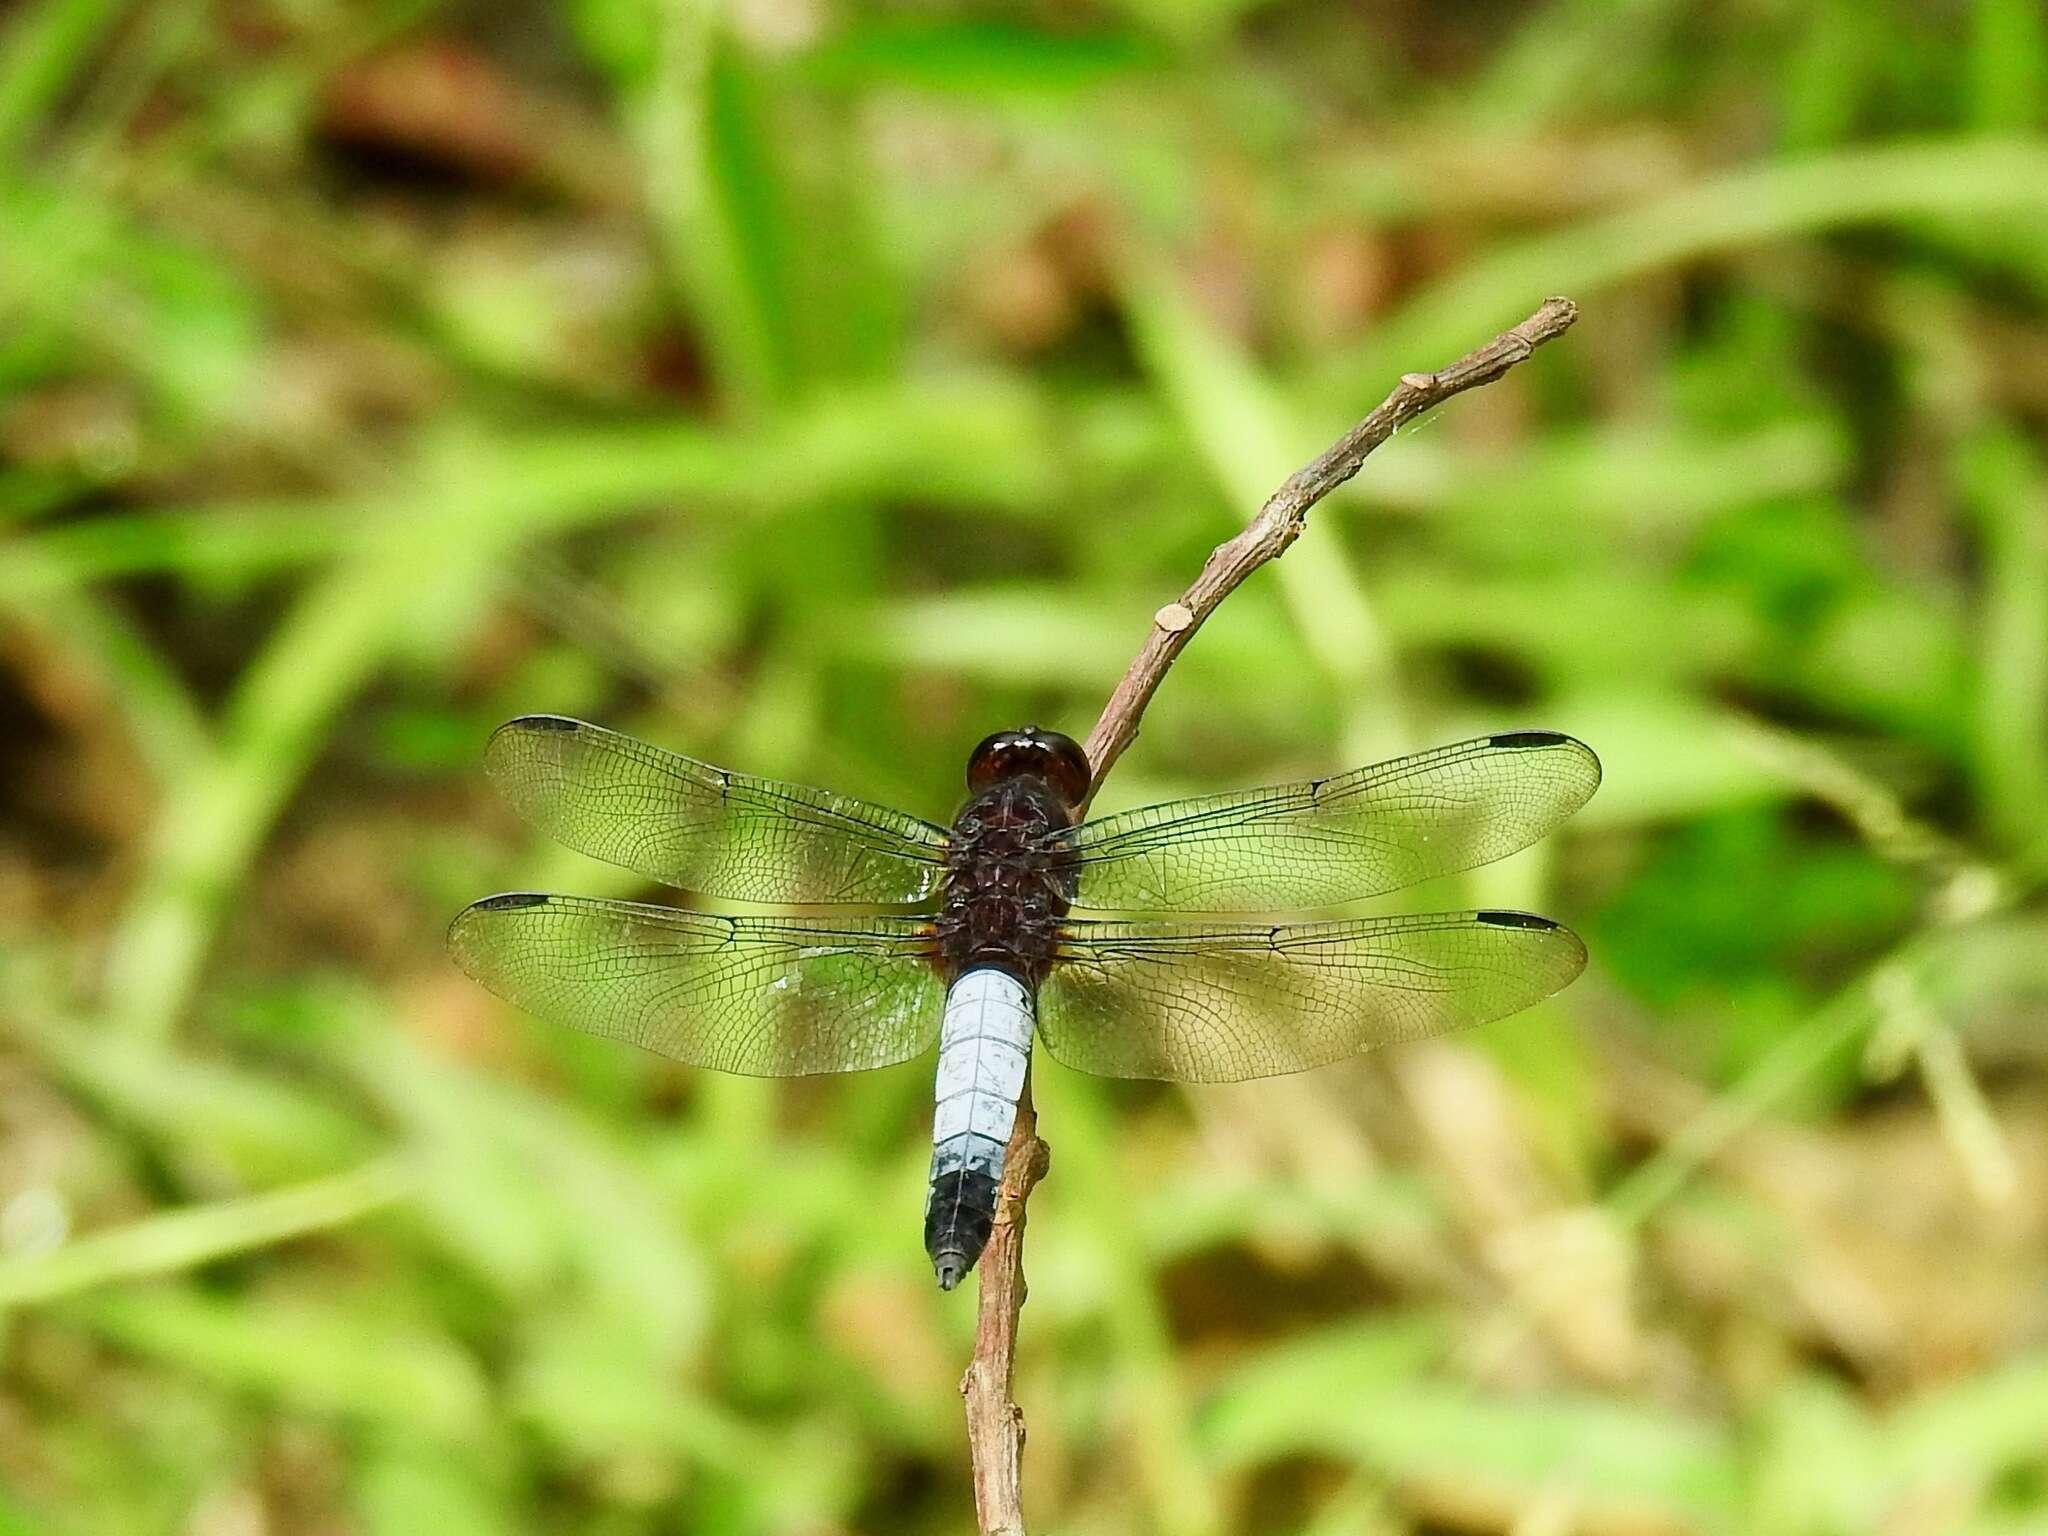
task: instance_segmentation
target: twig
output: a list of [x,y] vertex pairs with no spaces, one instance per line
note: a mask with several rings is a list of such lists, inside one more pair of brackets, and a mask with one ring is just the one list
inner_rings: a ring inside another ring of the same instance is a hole
[[1439,372],[1406,374],[1384,401],[1318,458],[1288,478],[1243,531],[1213,552],[1198,577],[1178,601],[1159,610],[1138,656],[1116,688],[1084,747],[1094,771],[1096,789],[1137,735],[1141,715],[1175,659],[1209,615],[1252,571],[1282,555],[1300,534],[1314,505],[1358,472],[1367,456],[1405,425],[1455,395],[1497,379],[1576,322],[1579,310],[1569,298],[1550,297],[1525,321]]
[[959,1387],[965,1402],[977,1519],[982,1536],[1027,1536],[1021,1510],[1021,1462],[1025,1431],[1022,1411],[1011,1397],[1017,1329],[1028,1289],[1022,1267],[1022,1245],[1028,1197],[1049,1166],[1049,1148],[1038,1136],[1028,1072],[1006,1154],[993,1230],[981,1259],[975,1351]]
[[[1253,571],[1283,554],[1304,529],[1308,511],[1359,471],[1366,457],[1404,425],[1461,392],[1497,379],[1576,322],[1578,306],[1566,297],[1551,297],[1521,323],[1441,371],[1406,374],[1385,400],[1315,461],[1298,471],[1273,493],[1247,528],[1212,553],[1199,576],[1178,601],[1159,610],[1140,652],[1115,690],[1084,746],[1095,773],[1091,796],[1138,734],[1140,718],[1171,665],[1207,617]],[[1024,1536],[1020,1477],[1025,1421],[1011,1394],[1019,1316],[1028,1292],[1021,1263],[1027,1198],[1048,1167],[1050,1149],[1037,1135],[1028,1076],[1007,1152],[994,1229],[981,1261],[975,1354],[963,1378],[978,1523],[983,1536]]]

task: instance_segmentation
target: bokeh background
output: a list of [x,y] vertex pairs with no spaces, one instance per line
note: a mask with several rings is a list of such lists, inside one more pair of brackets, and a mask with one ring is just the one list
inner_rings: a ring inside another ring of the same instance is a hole
[[2048,18],[2037,0],[1436,3],[1311,0],[575,0],[14,0],[0,28],[0,1532],[218,1536],[958,1532],[972,1525],[958,1396],[974,1303],[934,1291],[920,1244],[929,1065],[790,1085],[719,1079],[520,1018],[451,970],[440,933],[466,900],[508,886],[651,895],[517,826],[476,768],[489,728],[525,711],[573,712],[716,761],[950,816],[970,744],[1027,717],[1083,735],[1150,620],[1271,488],[1412,370],[1440,366],[1562,291],[1586,318],[1528,365],[1405,432],[1197,637],[1101,805],[1330,771],[1490,728],[1559,727],[1604,755],[1602,794],[1549,845],[1411,900],[1532,906],[1580,927],[1595,959],[1568,994],[1498,1027],[1297,1078],[1201,1092],[1037,1073],[1054,1170],[1033,1204],[1020,1376],[1035,1527],[1064,1533],[2016,1533],[2048,1529],[2048,908]]

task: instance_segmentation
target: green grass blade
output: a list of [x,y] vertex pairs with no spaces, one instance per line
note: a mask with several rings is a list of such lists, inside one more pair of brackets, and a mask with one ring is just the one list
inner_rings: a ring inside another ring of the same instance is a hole
[[1984,573],[1977,661],[1978,682],[1975,709],[1976,775],[1987,821],[2004,846],[2022,849],[2048,833],[2048,475],[2030,444],[2009,430],[1985,429],[1960,447],[1961,492],[1974,511],[1982,542]]
[[169,1211],[120,1228],[88,1234],[46,1253],[0,1261],[0,1309],[40,1303],[111,1283],[171,1274],[352,1222],[390,1208],[409,1197],[416,1178],[403,1161],[388,1157],[339,1175],[292,1188],[184,1210]]
[[1389,378],[1416,367],[1439,367],[1521,318],[1548,293],[1567,291],[1585,303],[1617,283],[1684,262],[1842,227],[1956,214],[1989,214],[2038,220],[2048,212],[2048,145],[2031,139],[1966,142],[1931,140],[1867,146],[1741,168],[1631,207],[1494,250],[1426,290],[1375,331],[1369,341],[1318,366],[1319,394],[1332,398],[1354,397],[1362,380]]
[[39,119],[69,90],[87,59],[128,4],[128,0],[43,0],[23,7],[0,32],[0,160],[18,159],[37,129]]

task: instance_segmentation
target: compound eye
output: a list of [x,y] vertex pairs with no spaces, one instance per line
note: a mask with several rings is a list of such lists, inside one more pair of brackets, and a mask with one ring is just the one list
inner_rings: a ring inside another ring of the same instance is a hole
[[1093,776],[1082,747],[1062,733],[1032,729],[994,734],[978,745],[969,760],[967,778],[969,790],[977,792],[1002,779],[1024,774],[1043,778],[1070,808],[1085,801]]
[[1092,783],[1092,768],[1080,744],[1065,736],[1059,736],[1056,741],[1050,780],[1069,806],[1077,806],[1087,799]]
[[991,735],[978,744],[970,755],[967,766],[967,784],[970,791],[978,792],[1015,770],[1011,764],[1012,746],[1016,739],[1015,732],[1002,732]]

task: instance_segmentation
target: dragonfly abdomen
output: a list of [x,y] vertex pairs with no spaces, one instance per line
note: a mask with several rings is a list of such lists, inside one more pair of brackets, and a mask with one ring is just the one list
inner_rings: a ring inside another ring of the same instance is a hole
[[1034,1026],[1034,1001],[1029,987],[1005,971],[985,966],[965,970],[948,989],[935,1086],[934,1151],[925,1227],[926,1246],[941,1288],[950,1290],[978,1260],[990,1237],[1006,1149],[1026,1075]]

